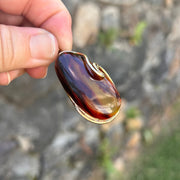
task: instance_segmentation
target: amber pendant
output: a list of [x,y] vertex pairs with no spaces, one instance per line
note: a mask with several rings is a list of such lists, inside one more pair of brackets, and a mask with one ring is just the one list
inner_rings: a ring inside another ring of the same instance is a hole
[[58,58],[55,63],[55,69],[58,77],[69,97],[75,106],[78,112],[85,118],[90,121],[95,123],[100,124],[106,123],[111,121],[115,118],[118,113],[120,108],[121,102],[120,96],[113,82],[109,76],[103,68],[96,64],[89,61],[87,57],[83,54],[78,52],[68,51],[60,52]]

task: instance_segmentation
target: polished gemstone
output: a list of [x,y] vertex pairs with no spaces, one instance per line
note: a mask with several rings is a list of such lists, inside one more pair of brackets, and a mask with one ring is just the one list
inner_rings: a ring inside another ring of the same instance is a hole
[[56,61],[55,65],[55,69],[58,77],[69,97],[75,106],[78,111],[83,117],[92,122],[96,123],[101,124],[112,121],[118,113],[120,108],[121,102],[120,96],[113,82],[109,76],[103,68],[96,64],[91,62],[84,54],[76,52],[70,51],[65,51],[60,53]]

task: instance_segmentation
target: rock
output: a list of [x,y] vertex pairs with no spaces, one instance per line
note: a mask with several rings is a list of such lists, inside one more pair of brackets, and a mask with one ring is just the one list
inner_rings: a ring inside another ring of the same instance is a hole
[[153,140],[153,135],[159,135],[161,131],[162,127],[163,126],[159,123],[154,124],[151,128],[151,131],[145,131],[145,134],[143,134],[147,137],[148,137],[149,140],[150,138],[149,142],[151,143]]
[[112,6],[107,6],[107,7],[103,9],[102,14],[102,18],[101,27],[103,31],[107,31],[112,29],[116,31],[118,31],[120,26],[120,12],[119,8]]
[[[65,163],[67,163],[69,157],[76,152],[76,141],[77,141],[79,137],[77,133],[72,132],[68,132],[64,133],[58,133],[52,142],[46,149],[44,154],[45,162],[44,176],[47,177],[51,176],[52,174],[52,180],[54,176],[58,176],[63,175],[67,173],[69,169],[69,166]],[[59,168],[57,167],[61,167],[61,171],[57,169]],[[54,169],[52,172],[51,169]],[[61,172],[62,170],[63,172],[63,173]]]
[[75,10],[80,1],[78,0],[62,0],[63,4],[64,3],[71,14],[73,16],[75,12]]
[[125,162],[123,158],[121,157],[119,157],[114,161],[114,165],[115,169],[116,169],[121,172],[123,172],[125,168]]
[[172,54],[174,54],[174,57],[173,57],[169,67],[169,76],[168,74],[169,79],[171,79],[176,76],[179,72],[180,68],[180,46],[174,51],[176,52]]
[[165,3],[166,7],[171,8],[173,6],[174,0],[165,0]]
[[169,34],[171,30],[172,26],[172,22],[173,22],[170,15],[170,12],[166,11],[162,11],[159,9],[158,9],[154,11],[148,11],[148,9],[145,15],[146,19],[146,20],[148,27],[149,32],[147,33],[150,35],[152,35],[159,32],[163,32],[165,34]]
[[152,135],[156,134],[157,135],[160,131],[161,128],[159,124],[156,124],[156,125],[152,127],[152,131],[147,129],[143,132],[143,137],[146,144],[152,144],[154,139],[154,136]]
[[32,151],[34,148],[34,146],[32,142],[29,138],[21,136],[17,135],[19,136],[16,136],[15,138],[17,141],[21,149],[25,152]]
[[68,146],[70,146],[70,144],[73,144],[78,138],[78,134],[74,133],[72,133],[68,132],[70,133],[65,133],[61,134],[61,133],[56,136],[51,145],[49,148],[50,148],[52,152],[59,154],[59,153],[68,152],[64,149]]
[[119,51],[123,51],[129,53],[131,53],[132,49],[132,47],[128,42],[121,40],[123,41],[115,41],[113,44],[113,48]]
[[15,156],[14,154],[14,158],[11,159],[12,165],[12,171],[15,175],[20,177],[22,176],[26,176],[37,177],[39,174],[39,161],[38,156],[34,155],[32,156],[27,154],[23,154],[19,152],[18,153],[17,152]]
[[110,147],[114,147],[113,146],[117,148],[118,149],[121,147],[122,143],[122,139],[124,134],[124,130],[122,125],[120,123],[119,125],[113,126],[109,131],[108,133],[107,131],[107,136],[106,134],[108,140],[109,140]]
[[2,161],[2,156],[4,158],[5,153],[6,155],[10,152],[17,148],[17,143],[15,141],[11,140],[5,140],[7,141],[3,140],[5,141],[0,141],[0,158]]
[[180,39],[180,16],[177,16],[174,21],[173,23],[172,30],[168,38],[172,41],[174,41]]
[[30,180],[34,178],[38,177],[39,173],[40,166],[39,161],[39,156],[40,155],[36,154],[31,155],[18,150],[15,150],[8,158],[7,156],[6,163],[3,165],[1,165],[0,174],[0,178],[2,174],[3,179],[17,179],[25,179]]
[[137,158],[139,154],[139,150],[136,148],[131,148],[133,149],[128,149],[128,150],[124,152],[123,157],[123,158],[127,164],[131,162]]
[[136,130],[140,130],[143,126],[143,122],[141,118],[137,117],[138,118],[132,118],[127,120],[126,125],[126,129],[129,131]]
[[[8,103],[9,101],[9,103],[19,107],[25,107],[25,106],[33,104],[39,96],[47,95],[46,94],[50,88],[53,89],[58,83],[58,79],[55,74],[53,64],[49,67],[48,72],[48,74],[46,78],[42,80],[35,80],[31,78],[27,75],[26,74],[20,77],[16,80],[12,81],[10,85],[7,87],[1,87],[0,90],[0,96],[1,94]],[[14,94],[14,89],[16,89],[16,91]]]
[[132,5],[138,2],[138,0],[99,0],[100,2],[107,3],[115,5]]
[[134,148],[139,146],[141,138],[141,136],[140,132],[134,132],[130,137],[127,143],[127,148]]
[[84,139],[86,143],[90,146],[91,145],[95,145],[99,144],[99,132],[97,128],[91,128],[87,130],[86,131],[84,135],[85,136]]
[[17,134],[18,132],[17,137],[17,139],[19,142],[18,137],[22,138],[20,137],[24,138],[25,136],[25,140],[27,137],[27,141],[31,141],[39,139],[40,135],[40,132],[37,126],[33,126],[32,124],[24,123],[26,122],[22,122],[18,124],[17,129]]
[[96,4],[91,2],[86,2],[88,3],[83,3],[78,7],[75,18],[75,22],[73,30],[74,39],[74,43],[76,47],[82,48],[86,46],[88,44],[92,44],[96,41],[99,29],[100,23],[100,9]]
[[[85,179],[90,180],[96,180],[94,179],[100,180],[104,180],[104,175],[103,170],[99,168],[96,168],[92,171],[91,171],[90,175]],[[84,178],[80,179],[83,180],[84,180]]]
[[148,2],[154,4],[152,5],[156,5],[160,6],[164,5],[164,0],[145,0]]

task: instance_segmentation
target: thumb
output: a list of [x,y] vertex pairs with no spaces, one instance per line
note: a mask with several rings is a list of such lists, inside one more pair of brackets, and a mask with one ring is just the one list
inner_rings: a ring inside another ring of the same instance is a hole
[[39,28],[21,27],[12,26],[0,25],[0,72],[6,72],[17,69],[33,68],[43,66],[48,66],[56,57],[58,53],[58,44],[54,36],[50,33],[44,30]]

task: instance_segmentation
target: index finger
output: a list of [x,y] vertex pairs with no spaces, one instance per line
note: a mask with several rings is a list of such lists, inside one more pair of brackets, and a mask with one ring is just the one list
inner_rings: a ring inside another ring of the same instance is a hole
[[71,17],[68,11],[62,1],[58,0],[20,0],[22,1],[16,0],[0,0],[0,9],[5,12],[11,14],[17,15],[21,15],[27,18],[34,26],[38,27],[43,28],[52,33],[56,37],[58,41],[59,47],[62,50],[71,50],[72,46],[72,40],[71,21]]

